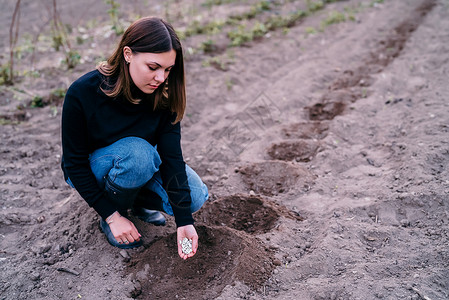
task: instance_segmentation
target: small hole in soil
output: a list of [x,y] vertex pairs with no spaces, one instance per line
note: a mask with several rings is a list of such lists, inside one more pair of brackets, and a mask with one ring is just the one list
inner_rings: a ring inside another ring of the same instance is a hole
[[299,191],[303,190],[308,190],[315,179],[306,169],[288,162],[280,161],[265,161],[246,166],[239,169],[239,173],[241,173],[243,182],[252,190],[257,193],[269,196],[276,195],[280,193],[284,193],[294,188]]
[[271,158],[275,159],[288,161],[307,162],[311,161],[315,156],[318,151],[319,147],[318,143],[309,141],[290,141],[286,142],[282,142],[277,144],[273,144],[268,150],[268,153]]
[[329,127],[326,122],[314,121],[295,123],[283,128],[282,133],[283,137],[287,139],[315,139],[319,140],[324,138],[327,134]]
[[256,196],[236,195],[232,195],[208,203],[195,215],[195,219],[211,225],[226,226],[252,234],[256,234],[269,232],[274,226],[280,215],[274,208],[264,204],[264,200]]
[[317,103],[311,107],[308,107],[309,113],[309,118],[312,120],[331,120],[342,113],[344,110],[346,105],[342,102],[329,102],[325,103]]

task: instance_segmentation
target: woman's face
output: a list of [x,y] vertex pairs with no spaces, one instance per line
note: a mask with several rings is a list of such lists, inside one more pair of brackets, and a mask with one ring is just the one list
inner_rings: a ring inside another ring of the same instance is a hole
[[163,83],[168,76],[170,71],[175,63],[176,55],[176,51],[172,50],[162,53],[133,53],[129,47],[124,47],[124,53],[125,59],[129,64],[129,73],[135,85],[143,92],[147,94],[151,94],[157,89],[159,85]]

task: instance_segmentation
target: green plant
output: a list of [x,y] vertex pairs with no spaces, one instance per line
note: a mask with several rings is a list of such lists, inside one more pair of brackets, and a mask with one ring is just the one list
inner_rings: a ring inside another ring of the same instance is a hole
[[276,16],[272,16],[268,18],[265,24],[268,30],[271,31],[275,30],[279,28],[288,28],[294,26],[296,22],[308,15],[305,11],[301,10],[297,10],[297,11],[293,13],[286,16],[282,16],[280,15]]
[[68,68],[74,68],[79,62],[81,57],[78,52],[72,49],[67,33],[68,27],[71,31],[71,27],[65,26],[63,24],[59,13],[57,9],[57,4],[56,0],[53,0],[52,25],[52,35],[53,47],[58,51],[60,47],[63,49],[65,57],[65,62]]
[[[21,0],[17,0],[13,14],[11,24],[9,30],[9,43],[10,53],[9,62],[1,69],[3,84],[14,84],[14,74],[15,76],[14,67],[14,50],[18,40],[19,29],[20,11],[20,6]],[[9,73],[7,76],[5,72]]]
[[268,31],[265,25],[266,24],[260,23],[258,20],[254,25],[251,31],[252,31],[252,36],[255,38],[264,36]]
[[78,45],[81,45],[85,42],[84,41],[83,37],[79,36],[77,36],[76,39],[76,41]]
[[10,63],[9,62],[0,66],[0,85],[7,84],[11,84],[12,82],[11,74],[12,74],[10,67]]
[[340,23],[346,21],[346,17],[345,14],[342,13],[337,11],[332,11],[328,16],[327,18],[323,20],[321,24],[322,28],[324,28],[332,24]]
[[226,76],[225,79],[225,83],[228,91],[230,91],[232,89],[233,85],[232,79]]
[[115,32],[117,36],[122,34],[124,33],[124,29],[119,20],[118,16],[120,5],[120,4],[113,0],[104,0],[105,4],[107,4],[111,6],[107,11],[110,17],[111,23],[112,21],[112,25],[111,29]]
[[51,115],[50,113],[51,117],[56,117],[58,112],[57,106],[53,105],[50,107]]
[[372,7],[377,5],[380,4],[384,3],[384,0],[373,0],[372,2],[371,0],[370,6]]
[[219,56],[215,56],[215,57],[208,58],[207,60],[203,61],[202,65],[205,67],[207,67],[212,66],[221,71],[228,71],[227,64],[224,58]]
[[307,0],[307,8],[309,12],[314,12],[320,10],[324,8],[324,2],[322,1],[313,1]]
[[313,27],[307,27],[306,26],[305,31],[307,35],[312,35],[317,33],[317,30]]
[[44,107],[44,105],[43,98],[40,96],[34,96],[30,104],[31,107],[33,108]]
[[250,10],[241,14],[233,15],[228,18],[229,22],[234,22],[235,20],[240,21],[254,18],[259,14],[265,11],[271,10],[271,2],[269,1],[261,1],[251,6]]
[[206,41],[202,42],[201,47],[201,48],[205,53],[209,53],[213,52],[216,48],[214,41],[210,39],[209,39]]
[[58,89],[54,89],[51,93],[51,95],[52,95],[58,98],[64,98],[66,94],[66,89],[60,88],[56,88]]
[[0,126],[7,125],[16,125],[20,123],[18,120],[12,120],[7,118],[1,117],[0,118]]
[[252,32],[247,32],[245,26],[241,25],[238,28],[231,31],[227,34],[228,37],[231,41],[230,45],[233,46],[239,46],[243,44],[252,40],[253,38]]
[[73,68],[77,65],[78,65],[81,59],[81,55],[76,51],[74,50],[70,50],[70,51],[66,53],[65,61],[64,61],[67,66],[69,69]]
[[236,0],[207,0],[200,5],[205,6],[209,8],[210,8],[215,5],[220,5],[229,3],[236,2]]

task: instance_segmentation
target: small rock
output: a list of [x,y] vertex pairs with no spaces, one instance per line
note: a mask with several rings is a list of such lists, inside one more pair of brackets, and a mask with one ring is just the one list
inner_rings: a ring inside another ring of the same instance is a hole
[[406,219],[402,219],[401,221],[400,219],[400,223],[402,227],[406,227],[410,226],[410,221]]
[[273,264],[276,266],[281,266],[282,264],[282,263],[279,259],[275,259],[274,261],[273,259]]
[[136,279],[141,282],[144,282],[148,280],[147,272],[144,270],[142,270],[136,273]]
[[119,252],[121,256],[125,259],[130,259],[130,257],[128,253],[125,249],[123,249]]
[[35,271],[30,274],[30,279],[33,281],[38,281],[40,278],[40,274],[37,272]]
[[256,195],[254,191],[252,190],[250,190],[249,195],[251,196],[255,196]]
[[269,248],[273,250],[279,250],[279,246],[277,245],[270,245]]

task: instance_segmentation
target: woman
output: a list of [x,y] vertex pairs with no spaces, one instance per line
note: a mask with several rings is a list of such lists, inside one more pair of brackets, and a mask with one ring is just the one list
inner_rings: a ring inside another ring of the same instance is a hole
[[207,188],[195,172],[183,162],[180,140],[180,122],[184,114],[186,103],[183,57],[180,41],[171,25],[159,18],[147,17],[134,22],[125,32],[117,48],[108,61],[101,64],[93,71],[86,74],[73,83],[67,91],[62,114],[62,139],[63,155],[62,166],[65,178],[101,217],[100,226],[110,244],[120,248],[133,248],[142,245],[140,232],[126,216],[129,208],[134,215],[147,222],[159,225],[165,225],[165,218],[159,211],[174,215],[177,228],[177,240],[192,239],[192,252],[185,254],[178,242],[178,252],[181,258],[186,259],[195,255],[198,245],[198,236],[194,227],[193,212],[199,209],[208,198]]

